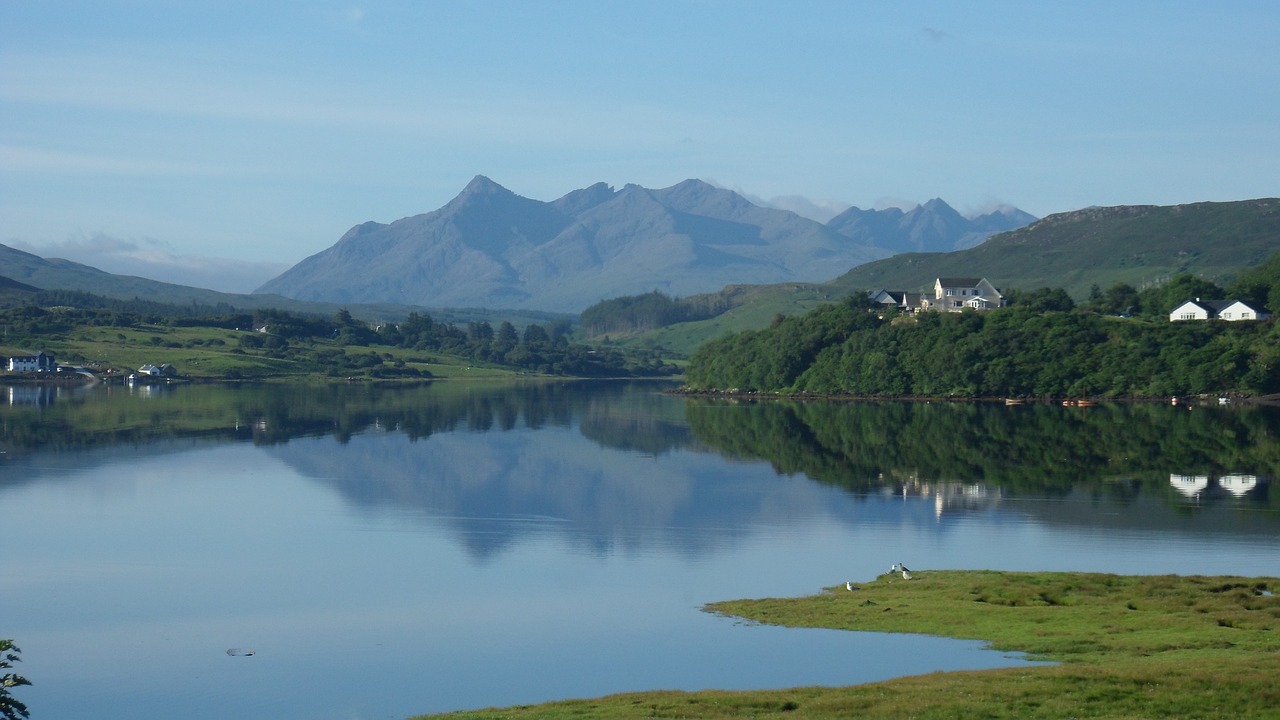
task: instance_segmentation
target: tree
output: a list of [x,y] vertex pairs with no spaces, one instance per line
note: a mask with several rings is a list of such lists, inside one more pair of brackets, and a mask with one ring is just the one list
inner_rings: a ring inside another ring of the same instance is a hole
[[[29,713],[25,704],[10,695],[10,688],[32,684],[27,679],[15,673],[6,673],[0,676],[0,716],[7,720],[15,720],[29,718]],[[20,661],[20,649],[14,645],[12,641],[7,639],[0,639],[0,669],[11,669],[13,663]]]

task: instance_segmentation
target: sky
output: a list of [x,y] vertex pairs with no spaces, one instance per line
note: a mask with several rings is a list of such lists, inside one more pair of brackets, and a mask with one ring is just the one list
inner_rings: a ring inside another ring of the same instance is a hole
[[913,206],[939,196],[966,215],[1009,204],[1038,216],[1095,205],[1170,204],[1280,196],[1280,9],[1274,2],[832,2],[727,0],[404,2],[216,2],[0,0],[0,244],[118,272],[233,292],[249,291],[368,220],[385,223],[440,208],[479,173],[525,197],[547,201],[598,182],[661,188],[695,177],[821,219],[844,207]]

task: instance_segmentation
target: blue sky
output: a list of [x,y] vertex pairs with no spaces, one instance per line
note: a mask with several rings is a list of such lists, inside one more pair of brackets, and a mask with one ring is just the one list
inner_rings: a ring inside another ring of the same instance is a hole
[[0,243],[48,256],[69,258],[109,270],[241,292],[334,243],[350,226],[369,220],[386,222],[439,208],[479,173],[526,197],[547,201],[596,182],[664,187],[695,177],[791,207],[912,205],[939,196],[967,214],[1006,202],[1039,216],[1091,205],[1165,204],[1280,196],[1280,7],[1273,2],[967,2],[441,2],[197,2],[0,0]]

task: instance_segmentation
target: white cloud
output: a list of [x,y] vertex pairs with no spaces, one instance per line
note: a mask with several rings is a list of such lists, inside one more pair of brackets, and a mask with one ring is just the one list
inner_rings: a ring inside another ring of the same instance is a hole
[[813,200],[799,195],[788,195],[786,196],[776,196],[767,200],[748,196],[751,201],[761,206],[791,211],[801,216],[820,222],[825,223],[851,206],[847,203],[828,199]]

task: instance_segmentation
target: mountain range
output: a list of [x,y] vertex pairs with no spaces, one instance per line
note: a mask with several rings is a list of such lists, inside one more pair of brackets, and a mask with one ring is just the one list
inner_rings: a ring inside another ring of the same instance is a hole
[[1225,286],[1243,269],[1259,264],[1280,250],[1280,198],[1263,198],[1228,202],[1205,202],[1166,206],[1138,205],[1088,208],[1050,215],[1025,227],[1001,234],[976,247],[949,253],[905,253],[856,267],[826,284],[836,288],[889,288],[916,291],[931,285],[936,277],[985,277],[1000,288],[1061,287],[1076,298],[1084,298],[1095,284],[1104,289],[1123,282],[1140,288],[1162,282],[1177,274],[1189,273]]
[[367,222],[353,227],[331,247],[304,260],[255,291],[302,300],[352,304],[377,302],[440,307],[485,307],[577,312],[602,299],[657,290],[676,296],[713,291],[732,283],[818,282],[828,280],[856,266],[901,252],[943,251],[972,246],[995,232],[1021,227],[1035,218],[1014,208],[967,219],[938,198],[909,211],[849,209],[824,225],[788,211],[758,206],[737,193],[693,179],[659,190],[628,184],[620,191],[600,182],[547,203],[522,197],[483,176],[477,176],[451,201],[438,210],[389,223]]

